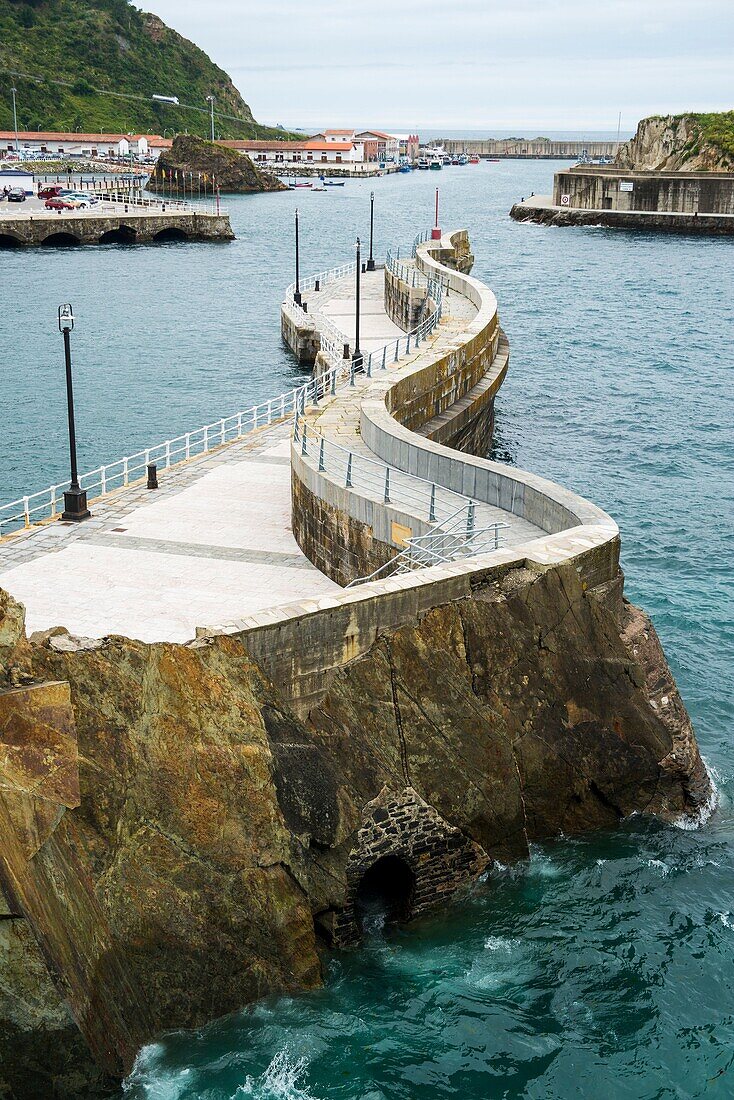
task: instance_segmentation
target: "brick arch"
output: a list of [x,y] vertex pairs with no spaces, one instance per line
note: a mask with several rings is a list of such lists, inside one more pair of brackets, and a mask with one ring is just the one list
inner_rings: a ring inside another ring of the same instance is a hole
[[347,890],[345,906],[333,915],[331,934],[334,944],[341,946],[357,942],[362,934],[359,909],[360,893],[370,876],[378,877],[378,865],[390,857],[401,861],[413,877],[413,889],[403,911],[394,913],[395,919],[410,920],[438,906],[486,869],[490,861],[484,849],[450,824],[411,787],[398,792],[384,788],[376,798],[365,806],[362,824],[357,833],[355,845],[348,858],[346,869]]
[[23,242],[20,238],[13,234],[2,232],[0,232],[0,248],[13,248],[22,247]]

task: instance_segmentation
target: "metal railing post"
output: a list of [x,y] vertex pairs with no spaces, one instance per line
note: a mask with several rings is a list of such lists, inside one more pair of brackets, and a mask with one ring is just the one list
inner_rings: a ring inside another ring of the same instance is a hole
[[434,482],[431,486],[431,493],[429,509],[429,522],[436,522],[436,486]]
[[304,419],[303,423],[301,439],[301,454],[305,456],[307,453],[307,425]]
[[475,523],[475,506],[474,502],[470,500],[467,509],[466,536],[468,540],[473,534]]
[[386,466],[385,474],[384,497],[384,503],[391,503],[390,496],[390,468]]
[[386,361],[387,345],[384,345],[383,349],[382,364],[382,369],[385,370],[386,368]]
[[351,452],[349,452],[346,472],[345,487],[352,487],[352,465],[353,457]]
[[325,471],[325,464],[324,460],[325,456],[325,440],[323,435],[320,440],[319,449],[319,460],[318,467],[319,471]]
[[354,360],[350,360],[350,386],[355,387],[355,373]]
[[330,391],[333,396],[336,391],[336,368],[332,368],[331,372]]

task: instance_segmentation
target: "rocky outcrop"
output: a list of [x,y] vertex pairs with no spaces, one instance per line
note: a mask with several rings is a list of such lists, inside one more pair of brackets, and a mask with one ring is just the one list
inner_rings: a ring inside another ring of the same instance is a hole
[[[495,571],[468,597],[435,608],[414,624],[382,633],[363,655],[334,670],[319,702],[301,719],[292,712],[235,635],[188,643],[148,645],[115,637],[82,648],[57,632],[27,642],[20,606],[0,593],[0,856],[6,918],[0,921],[0,1035],[0,1094],[19,1100],[44,1094],[90,1097],[105,1094],[108,1048],[125,1071],[135,1044],[166,1028],[195,1025],[268,993],[308,988],[321,981],[319,942],[350,943],[360,936],[360,901],[366,884],[379,890],[382,871],[405,892],[395,899],[395,914],[404,918],[444,902],[492,861],[523,858],[531,840],[613,826],[631,812],[649,812],[668,820],[700,813],[711,791],[688,718],[648,618],[622,601],[621,580],[587,590],[572,565]],[[22,1007],[7,993],[27,989]]]
[[275,176],[258,168],[248,157],[222,145],[189,135],[179,135],[174,138],[172,148],[161,153],[147,186],[148,191],[177,195],[191,195],[198,185],[199,177],[206,177],[205,189],[211,189],[213,179],[221,194],[281,191],[288,189]]
[[640,121],[634,138],[620,147],[614,165],[626,170],[734,171],[731,139],[734,134],[734,111],[717,115],[703,115],[689,114],[674,116],[653,116]]

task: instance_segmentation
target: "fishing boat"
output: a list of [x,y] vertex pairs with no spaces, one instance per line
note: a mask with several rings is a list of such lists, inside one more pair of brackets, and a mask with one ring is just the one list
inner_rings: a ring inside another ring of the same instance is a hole
[[460,159],[458,156],[454,156],[451,160],[451,165],[454,166],[459,166],[461,162],[460,163]]
[[443,166],[443,159],[442,155],[438,154],[433,154],[430,160],[429,167],[432,170],[442,170]]
[[444,155],[442,159],[443,166],[451,166],[452,162],[452,158],[448,155]]
[[480,163],[480,159],[477,155],[473,155],[469,157],[469,163],[472,164],[478,164]]
[[499,163],[501,158],[497,157],[491,157],[487,159],[490,161],[488,162],[495,163]]
[[460,166],[465,166],[468,162],[468,156],[465,154],[461,154],[459,158],[458,162]]
[[430,167],[428,159],[422,156],[418,161],[418,165],[417,166],[419,170],[428,170]]
[[295,189],[296,188],[313,188],[313,182],[298,182],[293,185]]
[[404,163],[399,168],[399,173],[407,173],[409,174],[412,170],[412,166],[408,163]]
[[345,186],[345,180],[325,180],[324,183],[325,187],[341,187]]

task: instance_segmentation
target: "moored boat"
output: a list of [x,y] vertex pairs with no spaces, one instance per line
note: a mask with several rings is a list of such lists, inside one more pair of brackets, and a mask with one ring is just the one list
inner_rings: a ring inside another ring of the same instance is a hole
[[480,160],[480,159],[477,155],[473,155],[469,157],[469,163],[472,164],[479,164]]
[[418,161],[418,166],[417,164],[418,169],[423,170],[428,170],[430,166],[427,158],[421,157]]

